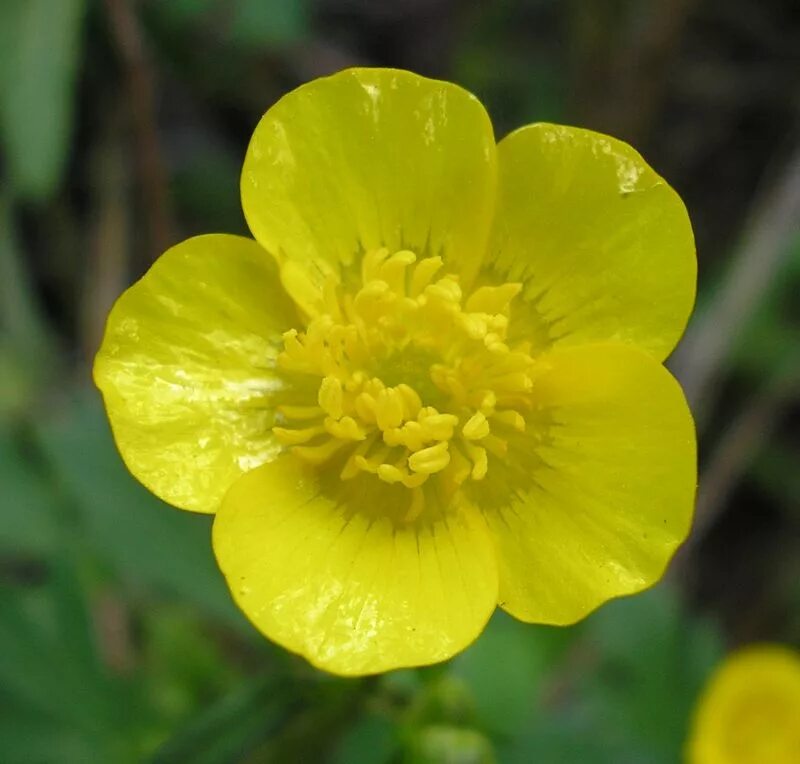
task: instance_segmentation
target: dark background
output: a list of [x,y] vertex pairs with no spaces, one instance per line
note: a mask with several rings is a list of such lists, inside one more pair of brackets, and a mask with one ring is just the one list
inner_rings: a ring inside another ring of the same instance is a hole
[[[754,641],[800,643],[800,5],[794,0],[526,0],[358,2],[351,0],[0,0],[0,693],[0,760],[4,762],[455,762],[677,762],[699,688],[726,649]],[[632,142],[684,198],[695,226],[700,270],[698,310],[670,366],[683,382],[699,424],[702,477],[695,530],[662,584],[647,594],[610,604],[574,628],[527,627],[499,614],[473,648],[444,666],[346,682],[323,675],[261,639],[233,607],[210,554],[209,520],[163,507],[127,474],[116,455],[89,371],[110,304],[163,249],[192,233],[245,231],[237,179],[250,133],[269,104],[299,83],[350,65],[394,66],[457,82],[482,98],[499,137],[525,123],[548,119],[608,132]]]

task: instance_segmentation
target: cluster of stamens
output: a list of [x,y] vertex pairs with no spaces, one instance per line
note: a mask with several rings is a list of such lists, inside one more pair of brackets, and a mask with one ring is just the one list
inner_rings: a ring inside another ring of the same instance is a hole
[[343,481],[366,472],[389,484],[401,484],[412,490],[406,520],[412,520],[424,510],[426,489],[434,475],[444,489],[452,490],[468,480],[482,480],[487,474],[490,454],[501,458],[507,453],[509,433],[525,431],[525,411],[530,405],[533,361],[525,344],[512,348],[506,342],[510,303],[521,289],[517,283],[478,287],[464,302],[458,279],[450,275],[435,279],[443,264],[439,256],[418,260],[413,252],[377,250],[363,256],[359,287],[348,292],[329,280],[304,334],[292,329],[284,334],[284,348],[277,361],[284,372],[319,378],[316,400],[278,407],[284,421],[272,429],[277,439],[302,460],[318,466],[340,456]]

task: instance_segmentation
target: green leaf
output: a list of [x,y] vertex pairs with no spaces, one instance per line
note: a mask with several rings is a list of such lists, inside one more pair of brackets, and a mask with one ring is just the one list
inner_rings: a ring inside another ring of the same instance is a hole
[[554,659],[577,634],[577,630],[525,624],[498,610],[492,618],[485,631],[473,645],[452,663],[452,672],[463,679],[472,690],[477,714],[482,723],[494,732],[504,734],[516,733],[531,718],[538,703],[543,683],[556,668]]
[[0,428],[0,483],[2,490],[0,497],[0,514],[3,518],[0,524],[0,551],[32,556],[43,555],[54,550],[58,534],[53,506],[54,498],[42,478],[24,457],[15,438],[9,430]]
[[76,74],[81,52],[81,36],[86,0],[4,0],[0,5],[0,128],[12,181],[19,194],[32,199],[45,199],[55,188],[62,175],[72,130]]
[[218,30],[228,46],[237,53],[242,50],[249,54],[284,46],[302,39],[308,30],[309,22],[309,0],[196,0],[170,0],[166,2],[153,3],[153,9],[160,23],[181,33],[194,29],[214,27]]
[[399,734],[396,726],[387,716],[376,713],[366,713],[356,721],[350,729],[346,731],[336,748],[332,760],[333,764],[386,764],[394,760],[399,749]]
[[500,747],[497,758],[504,764],[529,764],[534,761],[549,764],[650,764],[651,760],[639,752],[635,753],[616,743],[612,743],[598,736],[579,719],[549,718],[544,722],[535,723],[512,741]]
[[13,705],[9,705],[0,700],[0,756],[5,764],[45,764],[49,762],[59,762],[59,764],[82,764],[97,760],[98,747],[96,742],[68,723],[45,716],[34,715]]
[[20,410],[30,403],[37,379],[48,366],[53,364],[54,348],[29,271],[26,267],[26,257],[18,241],[10,194],[0,192],[0,396],[0,417],[4,417],[6,413]]
[[[0,587],[0,746],[0,761],[82,762],[90,751],[91,760],[129,762],[134,760],[137,717],[102,668],[97,652],[85,595],[72,564],[64,559],[57,559],[43,583],[32,586]],[[63,746],[54,759],[48,752],[53,746]]]
[[188,723],[177,730],[172,738],[159,748],[152,758],[152,764],[181,764],[186,761],[195,764],[225,764],[232,761],[241,761],[243,755],[271,731],[279,727],[284,718],[285,696],[287,692],[284,682],[272,675],[265,675],[249,681],[200,712]]
[[73,499],[83,523],[87,542],[95,553],[131,584],[167,591],[201,608],[207,613],[252,633],[252,629],[233,604],[213,557],[210,536],[212,518],[177,510],[156,499],[127,472],[115,448],[98,395],[85,392],[57,420],[39,423],[38,433],[43,449],[50,459],[68,495]]
[[584,621],[580,638],[565,656],[561,670],[528,726],[501,747],[501,760],[510,764],[537,761],[559,764],[669,764],[680,761],[690,716],[699,690],[723,652],[719,636],[706,622],[687,616],[673,593],[663,584],[648,592],[611,602]]
[[291,3],[284,0],[236,0],[233,4],[233,21],[231,27],[232,41],[237,44],[258,49],[266,49],[296,41],[304,36],[308,21],[308,10],[306,0],[295,0]]
[[757,377],[779,372],[785,364],[788,357],[800,344],[800,330],[796,318],[796,297],[800,288],[800,237],[796,237],[789,245],[790,250],[781,267],[758,307],[738,338],[734,350],[734,364],[747,374]]
[[404,760],[409,764],[495,764],[496,759],[490,740],[476,730],[446,725],[431,725],[419,730],[413,738],[408,752]]
[[693,706],[699,691],[712,668],[723,655],[721,640],[715,629],[707,622],[689,617],[682,609],[673,591],[663,584],[649,592],[612,602],[592,616],[587,624],[587,644],[603,658],[598,668],[587,677],[581,693],[595,719],[601,720],[605,730],[614,730],[633,746],[645,747],[654,755],[653,761],[679,761]]

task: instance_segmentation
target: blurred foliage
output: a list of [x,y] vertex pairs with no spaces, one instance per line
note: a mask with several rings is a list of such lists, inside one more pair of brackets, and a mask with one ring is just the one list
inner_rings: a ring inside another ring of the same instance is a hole
[[80,42],[86,0],[62,0],[55,4],[47,0],[5,0],[0,6],[0,126],[10,174],[19,195],[40,200],[51,194],[63,170],[71,135],[75,80],[81,53]]
[[[722,287],[742,221],[796,139],[800,20],[792,0],[677,3],[624,0],[603,4],[526,0],[363,3],[352,0],[4,0],[0,5],[0,576],[0,762],[196,762],[200,764],[325,761],[337,764],[446,763],[657,764],[678,761],[696,692],[728,643],[751,639],[800,640],[799,395],[789,395],[772,434],[740,472],[713,524],[671,580],[636,598],[611,603],[574,628],[528,627],[499,612],[474,646],[445,665],[354,681],[327,677],[261,639],[233,605],[210,552],[210,519],[167,508],[129,477],[114,446],[87,367],[111,302],[149,263],[146,229],[155,214],[146,168],[163,164],[176,239],[201,231],[245,231],[238,200],[238,172],[249,133],[268,104],[300,81],[355,63],[401,66],[459,81],[487,103],[499,135],[530,120],[564,120],[613,131],[636,142],[685,196],[695,221],[701,257],[701,305],[709,305]],[[739,338],[701,443],[704,465],[743,406],[796,359],[800,340],[800,232],[782,269]],[[158,124],[141,124],[150,93]],[[653,17],[675,21],[647,28]]]

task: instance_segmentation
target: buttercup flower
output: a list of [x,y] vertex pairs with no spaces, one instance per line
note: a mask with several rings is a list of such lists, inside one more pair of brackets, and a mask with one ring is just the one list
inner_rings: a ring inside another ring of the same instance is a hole
[[524,126],[496,145],[489,117],[476,98],[454,85],[395,70],[353,69],[305,84],[276,103],[260,121],[246,154],[241,180],[242,205],[255,241],[225,234],[194,237],[170,249],[114,306],[94,369],[119,449],[130,471],[159,497],[182,509],[214,513],[214,551],[236,601],[263,634],[326,670],[359,675],[444,660],[474,641],[497,604],[525,622],[571,624],[610,598],[654,584],[690,526],[696,477],[693,423],[679,386],[661,364],[679,338],[693,305],[696,265],[690,223],[680,198],[627,144],[587,130],[546,124]]
[[766,644],[742,649],[727,658],[712,677],[697,706],[687,747],[688,764],[796,764],[800,759],[800,654],[788,647]]

